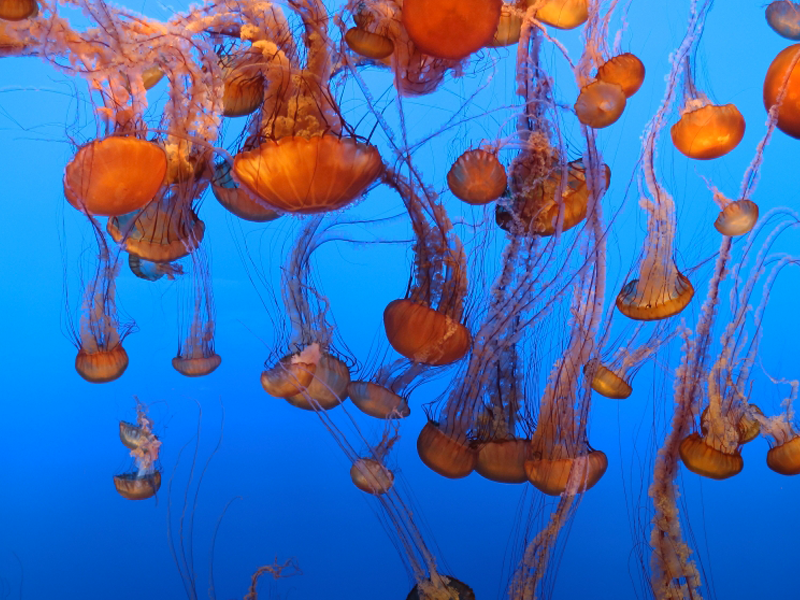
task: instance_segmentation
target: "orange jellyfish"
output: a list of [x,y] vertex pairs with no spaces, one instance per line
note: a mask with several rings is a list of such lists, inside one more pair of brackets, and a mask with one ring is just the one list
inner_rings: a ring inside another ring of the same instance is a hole
[[95,231],[100,247],[99,264],[93,278],[86,286],[82,305],[79,331],[77,338],[78,353],[75,362],[75,369],[82,378],[92,383],[104,383],[112,381],[120,377],[128,366],[128,355],[122,345],[123,340],[132,329],[132,325],[120,326],[116,308],[116,286],[115,281],[120,266],[116,257],[112,258],[100,231]]
[[520,38],[523,18],[513,5],[503,3],[500,18],[492,40],[488,45],[490,47],[502,47],[517,44]]
[[[303,20],[305,31],[304,41],[308,52],[304,68],[297,64],[297,56],[280,53],[264,67],[267,84],[266,101],[262,107],[260,130],[246,146],[254,149],[240,151],[233,159],[233,179],[256,200],[280,211],[304,214],[327,212],[343,208],[361,196],[384,169],[380,155],[375,147],[359,140],[347,129],[328,85],[333,66],[332,45],[327,32],[328,19],[326,10],[319,0],[294,0],[290,4]],[[287,77],[285,69],[297,69],[298,76]]]
[[454,60],[463,59],[491,42],[497,29],[501,14],[502,0],[404,0],[402,8],[402,22],[410,38],[422,52],[438,58]]
[[189,377],[197,377],[211,374],[221,363],[221,357],[215,352],[214,345],[215,319],[213,297],[208,261],[203,250],[192,254],[192,275],[191,279],[193,292],[191,319],[185,339],[180,342],[177,356],[172,359],[172,366],[180,373]]
[[797,91],[800,87],[800,70],[797,65],[800,60],[800,44],[795,44],[786,48],[779,53],[770,65],[765,76],[763,91],[764,105],[769,112],[777,104],[777,128],[794,138],[800,138],[800,96]]
[[[394,72],[396,90],[403,96],[417,96],[431,93],[437,89],[444,80],[446,73],[451,70],[458,70],[461,66],[461,61],[437,57],[426,53],[413,42],[406,28],[402,25],[404,11],[400,4],[392,0],[348,0],[346,10],[351,13],[356,24],[356,28],[349,30],[346,35],[346,40],[353,50],[361,55],[375,60],[375,66],[390,66]],[[355,47],[350,43],[355,41]]]
[[90,142],[81,147],[66,168],[63,182],[65,198],[76,208],[93,215],[118,216],[140,209],[153,199],[161,186],[167,171],[166,152],[155,143],[131,137],[114,136]]
[[528,0],[528,6],[539,4],[534,17],[544,23],[560,29],[573,29],[581,25],[586,22],[589,16],[589,0],[539,0]]
[[217,52],[220,57],[220,65],[223,75],[222,115],[226,117],[237,117],[246,116],[258,110],[264,101],[264,79],[259,65],[261,58],[261,53],[248,48],[241,48],[223,47]]
[[161,442],[152,430],[154,423],[152,419],[147,416],[147,407],[136,398],[137,421],[135,425],[121,420],[119,426],[120,441],[128,448],[135,462],[135,470],[114,477],[115,488],[122,497],[131,500],[142,500],[147,499],[155,495],[161,486],[161,472],[155,465],[159,456]]
[[728,153],[736,147],[743,138],[745,130],[745,121],[738,109],[732,104],[718,105],[711,103],[707,97],[695,87],[691,72],[690,60],[686,58],[683,74],[685,79],[684,86],[684,96],[680,111],[681,119],[671,127],[671,135],[674,146],[682,153],[690,158],[705,160],[718,158]]
[[[511,196],[510,207],[498,204],[496,210],[496,220],[499,226],[509,232],[526,235],[552,236],[558,231],[564,232],[574,227],[584,220],[587,213],[589,194],[583,160],[579,159],[563,165],[554,157],[549,167],[542,164],[542,155],[552,152],[548,143],[539,136],[533,135],[528,138],[527,147],[513,160],[510,168],[509,189]],[[604,165],[606,190],[610,180],[610,170]],[[566,171],[566,183],[562,183]]]
[[447,175],[447,183],[452,193],[458,198],[468,204],[475,205],[487,204],[499,198],[506,188],[506,172],[495,153],[482,149],[465,151],[453,164]]
[[0,20],[15,21],[19,21],[36,15],[38,11],[38,4],[36,0],[0,0]]
[[366,11],[362,12],[358,11],[353,16],[356,26],[348,29],[345,35],[345,43],[356,53],[369,59],[382,60],[391,56],[394,51],[394,42],[385,35],[385,25],[382,33],[374,28],[374,18]]
[[277,211],[255,200],[235,183],[230,173],[232,167],[225,161],[214,164],[214,176],[212,180],[212,188],[214,196],[224,208],[236,216],[247,221],[258,222],[268,222],[276,219],[281,215]]
[[189,181],[178,182],[163,188],[154,201],[143,210],[108,219],[107,230],[111,237],[127,251],[143,259],[159,263],[168,263],[179,259],[195,251],[199,246],[203,238],[205,230],[204,222],[198,218],[192,207],[195,198],[199,198],[205,189],[207,183],[194,178]]
[[[453,232],[451,223],[440,203],[427,197],[418,196],[412,184],[393,172],[385,176],[386,183],[398,191],[410,216],[416,239],[414,269],[410,286],[405,298],[390,302],[383,314],[384,327],[389,342],[398,353],[413,361],[433,366],[447,365],[464,357],[471,346],[471,333],[461,322],[467,290],[466,259],[460,242]],[[429,221],[423,209],[424,205],[434,217]]]
[[[321,228],[323,215],[316,215],[305,223],[296,238],[292,252],[282,271],[282,283],[285,314],[278,318],[288,319],[291,329],[290,339],[279,341],[280,353],[283,357],[273,362],[261,375],[261,384],[265,391],[272,396],[283,398],[296,407],[311,411],[328,410],[337,406],[347,399],[350,380],[350,370],[347,362],[338,356],[334,348],[335,328],[329,320],[327,304],[323,297],[311,284],[310,258],[314,250],[327,239],[325,228]],[[290,352],[284,355],[286,346]]]

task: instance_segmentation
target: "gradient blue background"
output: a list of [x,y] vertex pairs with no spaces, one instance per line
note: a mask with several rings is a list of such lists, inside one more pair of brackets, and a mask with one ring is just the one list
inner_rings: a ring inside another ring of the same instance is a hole
[[[92,137],[92,119],[83,100],[86,88],[35,58],[0,60],[0,199],[0,407],[0,570],[9,598],[165,599],[182,598],[181,582],[167,546],[167,509],[171,501],[175,535],[191,460],[191,444],[175,466],[181,447],[192,441],[202,405],[201,465],[216,445],[224,405],[224,440],[207,471],[194,518],[194,555],[199,597],[206,598],[211,533],[229,499],[236,498],[220,527],[213,564],[218,599],[243,597],[256,566],[295,556],[304,574],[278,583],[280,598],[403,599],[411,585],[396,551],[373,512],[377,505],[350,483],[348,462],[315,416],[265,395],[257,379],[275,338],[271,319],[250,279],[256,268],[243,262],[236,244],[274,275],[298,220],[287,217],[268,225],[238,224],[209,194],[199,211],[206,224],[217,309],[217,349],[224,361],[213,375],[190,381],[169,366],[179,341],[177,283],[138,281],[124,266],[118,281],[119,307],[134,318],[140,330],[125,341],[131,364],[122,379],[102,386],[85,383],[73,370],[75,350],[66,335],[65,280],[73,315],[80,304],[79,264],[90,264],[94,243],[84,218],[64,202],[60,176],[74,149],[64,132],[79,133],[78,142]],[[632,397],[622,403],[595,398],[589,440],[609,456],[608,474],[583,499],[566,541],[553,556],[552,598],[610,600],[643,597],[637,553],[647,559],[649,465],[667,427],[679,347],[675,345],[639,373]],[[762,438],[744,448],[745,471],[724,483],[704,480],[681,469],[682,497],[706,574],[718,599],[793,598],[800,595],[797,571],[800,481],[769,472],[763,462],[768,444]],[[710,13],[698,56],[698,85],[719,103],[734,102],[748,121],[744,140],[731,155],[710,163],[693,163],[676,154],[664,131],[658,163],[660,176],[676,199],[679,221],[678,262],[685,267],[703,262],[718,246],[719,235],[710,227],[717,212],[700,174],[732,197],[766,127],[760,89],[769,61],[788,43],[768,29],[760,2],[719,2]],[[416,390],[391,463],[410,487],[444,570],[471,584],[480,600],[502,596],[527,523],[541,527],[547,514],[529,517],[528,506],[541,504],[530,486],[504,486],[473,475],[458,481],[445,480],[423,467],[416,455],[415,439],[426,418],[420,407],[443,392],[448,376]],[[644,89],[631,99],[621,121],[598,134],[599,146],[614,175],[605,202],[607,214],[619,213],[609,248],[609,290],[619,289],[645,235],[645,222],[630,186],[643,127],[662,97],[669,56],[684,33],[689,2],[663,3],[633,1],[622,46],[640,56],[648,68]],[[360,362],[368,362],[371,344],[382,339],[381,314],[386,303],[405,294],[409,269],[410,245],[337,243],[324,246],[314,257],[320,287],[330,300],[341,337]],[[495,102],[513,103],[512,49],[493,52],[485,59],[498,61],[491,80],[476,72],[427,98],[406,100],[411,140],[432,132],[477,83],[486,90],[468,106],[468,124],[440,133],[417,153],[418,162],[440,191],[450,162],[469,145],[497,134],[499,117],[484,113]],[[133,420],[134,394],[149,405],[161,440],[165,481],[156,501],[128,502],[114,492],[111,476],[129,468],[127,452],[118,441],[117,420]],[[790,271],[773,288],[760,361],[773,377],[800,378],[797,274]],[[766,152],[761,183],[754,199],[763,208],[798,204],[798,142],[777,132]],[[403,207],[395,195],[379,187],[343,218],[400,215]],[[574,80],[559,57],[548,49],[544,59],[554,76],[558,99],[571,106],[576,94]],[[348,229],[358,239],[409,240],[409,226],[401,223]],[[491,213],[464,207],[445,193],[452,218],[491,227]],[[762,385],[758,403],[769,415],[775,412],[788,386]],[[163,20],[170,12],[150,1],[130,8]],[[347,406],[373,441],[382,426]],[[555,32],[578,59],[580,32]],[[363,112],[364,98],[348,90],[346,111]],[[572,120],[565,116],[564,133],[576,145],[580,138]],[[709,266],[698,269],[698,296],[704,295]],[[692,328],[699,310],[699,298],[683,315]],[[387,75],[369,79],[379,93],[391,84]],[[796,234],[783,249],[799,249]],[[166,490],[174,474],[172,499]]]

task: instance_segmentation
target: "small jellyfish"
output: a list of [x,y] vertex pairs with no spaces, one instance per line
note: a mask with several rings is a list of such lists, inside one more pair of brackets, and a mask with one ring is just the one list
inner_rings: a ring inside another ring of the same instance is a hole
[[644,65],[638,57],[631,53],[624,53],[613,57],[598,67],[597,72],[596,79],[602,81],[619,85],[622,89],[627,99],[635,94],[639,89],[644,81],[645,73],[645,69]]
[[621,86],[615,83],[598,79],[582,87],[574,106],[575,113],[582,124],[595,129],[605,128],[616,122],[622,114],[626,105],[626,96]]
[[408,402],[404,397],[396,393],[386,386],[369,381],[350,381],[347,392],[351,400],[356,407],[367,415],[380,419],[399,418],[407,417],[410,413]]
[[542,22],[557,28],[566,30],[573,29],[581,25],[587,21],[589,16],[589,0],[546,0],[542,2],[539,0],[527,0],[529,6],[538,2],[540,5],[536,12],[535,17]]
[[264,98],[264,79],[259,67],[261,59],[261,54],[253,51],[239,49],[233,50],[226,49],[227,51],[220,53],[220,65],[223,77],[222,115],[226,117],[237,117],[246,116],[256,111],[262,105]]
[[487,45],[490,47],[503,47],[512,45],[518,43],[520,38],[523,19],[514,6],[507,4],[503,4],[501,11],[501,15],[495,32],[491,42]]
[[354,485],[363,491],[377,496],[385,494],[391,490],[394,484],[394,474],[384,464],[385,460],[399,436],[395,435],[385,435],[379,444],[371,449],[371,456],[358,458],[353,464],[350,470],[350,475]]
[[75,360],[75,369],[82,378],[92,383],[104,383],[116,380],[123,374],[128,365],[129,359],[122,342],[132,326],[120,326],[116,308],[116,286],[115,282],[119,267],[118,261],[111,258],[101,236],[100,262],[94,277],[87,285],[85,290],[78,336],[78,353]]
[[750,232],[753,228],[758,220],[759,212],[758,206],[752,201],[745,198],[733,201],[730,201],[723,207],[714,223],[714,227],[722,234],[728,236],[736,236],[743,235]]
[[[501,228],[509,232],[526,235],[550,236],[555,234],[560,223],[560,231],[567,231],[582,222],[586,217],[590,193],[586,181],[585,168],[582,159],[575,160],[562,167],[558,160],[553,160],[549,172],[542,178],[540,173],[541,167],[539,157],[534,156],[540,152],[529,145],[512,162],[510,169],[509,186],[511,201],[508,207],[498,204],[496,208],[496,221]],[[610,169],[604,164],[605,190],[610,182]],[[562,179],[564,169],[567,175],[566,184],[562,186]],[[556,196],[559,189],[563,189],[560,200]]]
[[506,172],[495,153],[482,149],[465,151],[452,165],[447,175],[447,183],[452,193],[458,198],[468,204],[475,205],[482,205],[493,201],[500,197],[506,188]]
[[136,470],[113,477],[116,490],[124,498],[131,500],[143,500],[151,497],[156,494],[161,484],[161,471],[155,467],[160,452],[161,442],[152,430],[153,420],[147,416],[147,408],[137,397],[136,402],[137,420],[136,425],[120,420],[119,427],[120,441],[131,450],[130,455],[134,458]]
[[[592,378],[591,385],[592,389],[607,398],[620,400],[628,398],[633,391],[631,385],[621,376],[604,365],[598,363],[594,368],[594,374]],[[584,367],[584,373],[587,372],[589,364]]]
[[199,247],[205,232],[205,223],[197,217],[192,206],[194,199],[200,197],[206,186],[195,180],[191,182],[183,182],[164,187],[152,202],[142,210],[109,219],[107,225],[108,234],[127,251],[149,261],[161,263],[168,263],[179,259],[193,252]]
[[81,147],[66,167],[63,182],[65,198],[77,209],[93,215],[110,216],[120,216],[140,209],[153,199],[160,188],[167,172],[167,159],[164,150],[155,143],[131,137],[114,136],[95,140]]
[[501,14],[502,0],[404,0],[402,7],[402,22],[410,38],[422,52],[441,59],[460,60],[490,43],[496,31]]
[[391,39],[383,35],[369,31],[359,26],[348,29],[345,35],[345,41],[351,50],[364,57],[376,60],[384,59],[390,56],[394,51],[394,44]]
[[172,365],[175,370],[188,377],[198,377],[210,374],[221,364],[221,358],[216,352],[214,346],[215,318],[213,296],[208,260],[203,251],[199,250],[192,255],[193,266],[191,279],[193,294],[191,302],[191,316],[185,337],[180,341],[177,355],[172,360]]
[[128,254],[128,264],[131,271],[138,278],[153,282],[157,281],[166,275],[171,280],[183,274],[183,269],[179,263],[163,263],[150,261],[142,258],[134,254]]
[[783,37],[792,40],[800,40],[800,5],[788,0],[777,0],[770,3],[767,7],[765,13],[766,19],[771,28],[777,33]]

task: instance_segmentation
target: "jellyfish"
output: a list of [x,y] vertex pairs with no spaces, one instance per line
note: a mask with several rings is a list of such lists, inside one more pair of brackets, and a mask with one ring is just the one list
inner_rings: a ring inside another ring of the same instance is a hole
[[310,258],[314,250],[327,239],[322,215],[315,215],[302,227],[294,243],[294,248],[282,273],[282,281],[284,310],[291,329],[290,339],[278,342],[281,348],[288,346],[289,352],[261,373],[261,384],[265,391],[272,396],[283,398],[296,407],[311,411],[332,409],[347,399],[347,392],[350,381],[350,371],[347,362],[338,356],[334,346],[335,327],[331,324],[326,301],[311,284]]
[[[262,106],[259,130],[243,151],[235,155],[232,172],[234,180],[256,200],[281,211],[304,214],[320,213],[340,209],[359,198],[381,173],[383,166],[380,155],[375,147],[354,137],[343,120],[329,87],[332,65],[332,44],[328,36],[326,11],[319,0],[299,0],[289,4],[303,19],[305,30],[305,43],[308,53],[304,68],[296,64],[298,57],[279,48],[265,68],[268,85],[266,96],[269,100]],[[285,77],[287,67],[299,71],[298,76]]]
[[[409,213],[416,240],[412,280],[405,298],[391,301],[382,315],[388,341],[397,352],[412,361],[434,366],[448,365],[464,357],[471,346],[471,333],[461,322],[467,288],[465,256],[460,242],[452,231],[452,225],[443,207],[433,198],[418,195],[414,185],[395,172],[388,172],[385,177],[385,182],[399,193]],[[425,216],[423,206],[433,215],[431,221]]]
[[499,198],[506,188],[506,174],[503,166],[498,159],[495,153],[480,148],[464,152],[453,164],[447,175],[447,183],[452,193],[458,198],[468,204],[475,205],[487,204]]
[[462,59],[490,43],[497,29],[501,14],[502,0],[438,0],[434,2],[427,0],[404,0],[402,10],[402,22],[410,38],[421,51],[436,58],[455,60]]
[[[449,71],[460,72],[463,60],[438,57],[428,54],[414,42],[403,24],[405,7],[396,0],[348,0],[344,9],[346,13],[351,14],[356,25],[355,30],[359,33],[350,35],[351,40],[357,35],[379,48],[378,52],[364,48],[368,54],[357,53],[375,60],[374,65],[388,67],[393,70],[395,87],[401,96],[419,96],[429,94],[438,89]],[[494,4],[489,1],[475,4],[490,8]],[[365,33],[381,37],[365,36]],[[426,5],[423,0],[419,5]]]
[[121,324],[116,310],[116,278],[119,271],[119,262],[117,256],[111,253],[96,223],[92,222],[100,249],[97,266],[93,277],[87,284],[84,292],[79,331],[76,337],[78,352],[75,361],[75,369],[82,378],[91,383],[106,383],[118,379],[126,370],[129,360],[128,355],[122,345],[123,340],[133,328],[133,324]]
[[93,215],[118,216],[140,209],[151,201],[161,187],[167,168],[166,153],[152,142],[132,137],[113,136],[91,142],[81,147],[65,169],[64,192],[67,199],[74,207]]
[[800,6],[796,3],[786,0],[775,0],[768,5],[765,12],[767,22],[774,31],[783,37],[792,40],[800,40]]
[[33,17],[38,13],[38,4],[36,0],[3,0],[0,3],[0,20],[13,21],[18,21]]
[[573,29],[585,23],[589,17],[589,0],[528,0],[528,6],[537,6],[535,14],[536,19],[544,23],[560,29]]
[[171,263],[193,252],[199,247],[205,233],[205,224],[194,212],[192,203],[205,189],[205,183],[195,180],[188,182],[181,182],[163,188],[156,199],[143,210],[109,219],[107,225],[108,234],[128,252],[148,261],[159,263]]
[[139,399],[135,397],[137,418],[135,425],[121,420],[119,426],[120,441],[130,450],[130,454],[135,462],[135,470],[121,475],[114,476],[114,483],[117,491],[123,498],[131,500],[142,500],[147,499],[155,495],[161,486],[161,472],[155,465],[159,457],[161,442],[153,432],[154,421],[147,415],[148,409]]
[[488,45],[490,47],[500,47],[509,46],[515,44],[519,41],[520,37],[523,18],[514,5],[504,3],[501,8],[501,12],[497,27],[492,40]]
[[172,359],[173,368],[180,373],[189,377],[205,376],[213,372],[221,363],[221,358],[214,350],[215,314],[208,258],[202,250],[193,254],[192,259],[192,300],[191,319],[185,339],[180,342],[177,356]]
[[224,207],[231,213],[244,220],[261,223],[275,220],[282,214],[254,200],[234,182],[231,176],[231,167],[225,160],[214,164],[214,176],[212,180],[212,188],[214,196],[219,202]]
[[157,281],[166,275],[168,279],[172,280],[177,276],[183,275],[183,267],[178,263],[163,263],[150,261],[142,258],[134,254],[128,254],[128,260],[129,268],[136,277],[149,281]]
[[764,107],[771,112],[774,106],[777,111],[777,128],[792,137],[800,139],[800,103],[796,91],[800,85],[800,70],[797,69],[797,65],[800,60],[800,44],[796,44],[786,48],[779,53],[770,65],[765,76],[763,91]]
[[745,121],[738,109],[733,104],[717,105],[710,102],[706,95],[697,89],[692,77],[690,60],[687,56],[683,70],[684,84],[684,98],[680,109],[681,119],[671,127],[671,135],[674,146],[682,153],[690,158],[705,160],[714,159],[726,154],[735,148],[743,138],[745,129]]

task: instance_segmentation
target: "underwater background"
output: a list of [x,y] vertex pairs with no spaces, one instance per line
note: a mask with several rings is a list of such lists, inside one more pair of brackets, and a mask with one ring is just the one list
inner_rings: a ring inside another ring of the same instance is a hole
[[[185,378],[170,366],[191,310],[189,275],[150,283],[133,276],[124,261],[117,280],[117,308],[137,326],[124,342],[131,362],[119,380],[91,385],[76,375],[70,333],[82,306],[82,288],[97,252],[86,217],[65,202],[61,177],[77,146],[97,136],[86,84],[36,57],[5,57],[0,60],[0,179],[3,183],[0,205],[0,366],[0,447],[4,476],[0,499],[0,599],[243,598],[257,567],[293,559],[303,573],[282,580],[261,580],[261,598],[403,599],[414,584],[404,564],[395,528],[371,497],[352,485],[349,461],[321,418],[265,394],[258,377],[282,340],[281,270],[304,218],[288,215],[264,224],[244,222],[230,214],[207,191],[200,204],[216,312],[215,347],[222,365],[205,378]],[[553,550],[541,597],[560,599],[647,599],[651,503],[648,492],[656,452],[670,427],[674,374],[681,357],[681,337],[670,340],[637,374],[632,395],[621,402],[594,395],[589,428],[591,444],[607,453],[609,468],[598,484],[581,496],[577,510]],[[718,211],[704,178],[733,195],[767,127],[761,87],[769,63],[789,42],[768,28],[761,2],[734,0],[712,4],[697,55],[695,77],[718,103],[735,103],[748,124],[738,148],[717,161],[694,162],[673,151],[666,129],[659,139],[656,170],[677,203],[677,261],[694,272],[696,298],[673,322],[695,327],[720,238],[712,224]],[[387,461],[442,571],[470,584],[479,600],[506,597],[509,580],[527,542],[545,525],[558,498],[545,497],[530,485],[495,484],[476,474],[450,481],[422,465],[415,440],[427,419],[424,406],[447,393],[457,366],[413,389],[410,415],[399,423],[399,437]],[[767,440],[760,438],[742,449],[745,469],[724,482],[705,479],[679,467],[679,505],[708,599],[799,598],[798,554],[800,479],[776,474],[766,467]],[[398,357],[385,341],[381,314],[388,303],[405,295],[409,280],[413,234],[399,196],[385,186],[375,186],[355,205],[325,218],[335,232],[311,257],[315,287],[327,300],[354,374]],[[448,192],[444,177],[458,154],[485,139],[494,139],[513,113],[515,46],[482,52],[462,78],[451,77],[432,95],[403,99],[408,139],[428,183],[440,194],[471,259],[483,265],[470,284],[474,303],[490,284],[505,239],[494,221],[494,208],[463,205]],[[613,176],[602,205],[613,224],[608,240],[607,305],[626,279],[648,234],[634,178],[645,125],[662,101],[670,56],[686,33],[690,3],[631,0],[621,47],[638,55],[648,68],[644,84],[615,125],[597,132],[597,145]],[[765,291],[770,297],[750,396],[767,415],[777,414],[794,381],[800,378],[798,271],[790,268]],[[161,444],[162,487],[154,498],[134,503],[116,494],[111,477],[131,469],[131,459],[119,440],[118,421],[135,421],[135,397],[147,405]],[[755,200],[763,214],[776,206],[798,207],[798,141],[777,130],[767,145]],[[552,44],[544,43],[541,60],[554,80],[554,97],[567,108],[557,127],[575,155],[580,155],[580,129],[570,110],[578,91],[569,67]],[[553,311],[536,331],[546,362],[529,365],[543,387],[570,319],[565,306]],[[345,403],[329,412],[337,427],[362,434],[349,437],[357,452],[362,439],[379,440],[388,426]],[[340,88],[342,112],[366,137],[372,124],[367,99],[352,82]],[[130,10],[162,21],[188,7],[150,2],[125,4]],[[394,95],[391,73],[367,68],[363,75],[376,98]],[[576,58],[582,49],[581,29],[549,32]],[[800,253],[796,231],[777,241],[774,252]],[[232,118],[218,146],[230,147],[242,125]],[[85,16],[66,5],[62,12],[78,25]],[[164,82],[147,96],[163,104]]]

